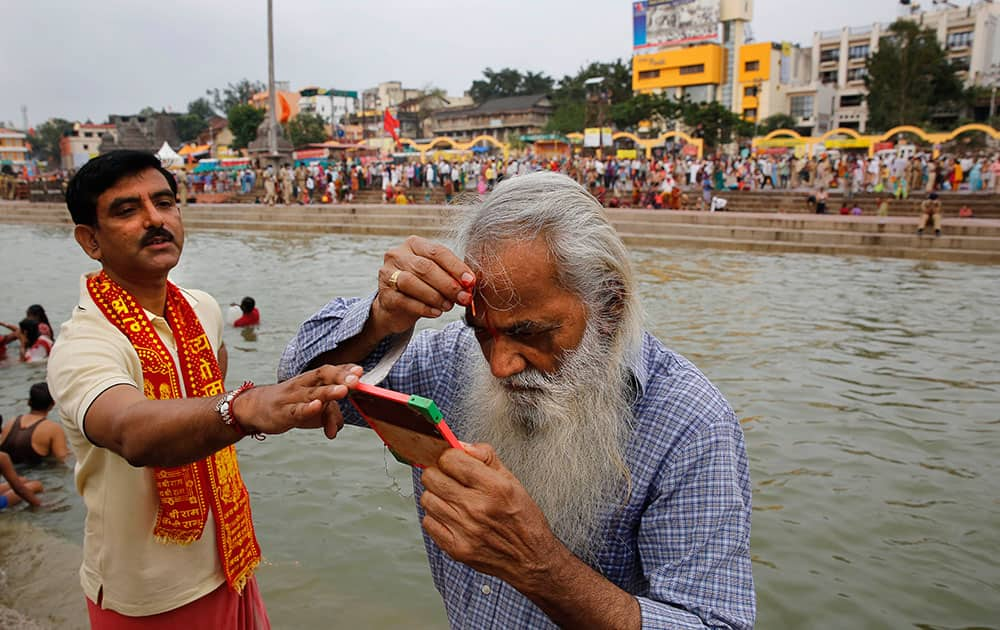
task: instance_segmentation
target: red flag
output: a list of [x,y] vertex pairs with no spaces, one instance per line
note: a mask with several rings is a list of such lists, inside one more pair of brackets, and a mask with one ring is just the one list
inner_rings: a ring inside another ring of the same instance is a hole
[[400,123],[399,120],[392,116],[392,115],[387,107],[384,112],[383,122],[385,131],[387,131],[394,139],[398,144],[399,140],[399,135],[398,131],[400,127]]

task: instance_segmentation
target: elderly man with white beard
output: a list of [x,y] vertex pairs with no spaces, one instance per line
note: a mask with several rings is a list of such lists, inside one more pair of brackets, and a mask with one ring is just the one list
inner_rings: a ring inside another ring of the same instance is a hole
[[[626,249],[594,198],[568,177],[543,172],[506,179],[478,205],[464,210],[454,252],[443,245],[413,236],[385,254],[376,292],[365,298],[336,298],[304,323],[282,357],[278,377],[287,378],[321,364],[357,363],[370,370],[384,358],[402,352],[380,385],[435,400],[455,434],[469,446],[446,451],[434,466],[414,471],[413,482],[433,579],[443,599],[452,628],[751,628],[756,616],[749,551],[751,492],[743,433],[732,410],[720,393],[693,365],[642,330],[642,311]],[[438,317],[456,307],[465,307],[464,320],[410,337],[418,319]],[[365,424],[349,405],[341,405],[347,423]]]

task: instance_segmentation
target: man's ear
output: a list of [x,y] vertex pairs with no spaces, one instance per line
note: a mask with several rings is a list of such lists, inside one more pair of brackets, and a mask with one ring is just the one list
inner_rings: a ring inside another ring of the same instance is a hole
[[74,237],[84,252],[90,257],[95,260],[101,260],[101,254],[100,247],[96,238],[96,228],[93,226],[78,224],[74,230]]

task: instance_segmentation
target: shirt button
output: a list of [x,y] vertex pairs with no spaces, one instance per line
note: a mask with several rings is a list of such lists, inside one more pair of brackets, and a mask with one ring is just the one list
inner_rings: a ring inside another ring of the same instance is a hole
[[481,587],[481,591],[484,595],[488,595],[490,594],[492,589],[489,585],[485,584]]

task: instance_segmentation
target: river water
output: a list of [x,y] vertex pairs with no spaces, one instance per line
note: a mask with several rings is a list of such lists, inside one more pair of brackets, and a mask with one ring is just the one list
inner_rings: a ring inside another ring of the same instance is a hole
[[[641,249],[633,251],[650,328],[669,346],[689,357],[717,384],[734,407],[746,431],[754,489],[752,549],[760,628],[1000,628],[1000,493],[996,491],[1000,440],[1000,293],[995,268],[886,259],[757,254],[679,249]],[[310,431],[239,444],[242,469],[253,499],[255,521],[266,560],[258,575],[274,628],[447,628],[447,622],[429,575],[406,470],[387,456],[373,432],[348,427],[332,443]],[[350,237],[198,233],[189,235],[182,263],[171,276],[177,284],[206,289],[224,305],[254,295],[264,322],[256,332],[227,329],[230,387],[245,378],[272,383],[279,354],[301,321],[333,296],[362,294],[371,290],[382,253],[395,239]],[[54,466],[31,472],[46,484],[46,508],[14,508],[0,515],[0,627],[85,628],[85,611],[77,580],[84,511],[67,468]],[[0,235],[4,303],[0,319],[16,323],[29,303],[43,303],[54,323],[65,320],[76,301],[80,271],[94,267],[63,228],[4,227]],[[44,377],[44,367],[14,364],[0,369],[0,412],[9,419],[25,411],[28,386]]]

